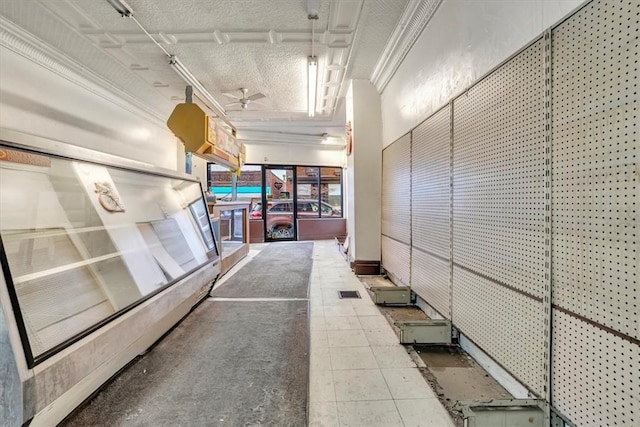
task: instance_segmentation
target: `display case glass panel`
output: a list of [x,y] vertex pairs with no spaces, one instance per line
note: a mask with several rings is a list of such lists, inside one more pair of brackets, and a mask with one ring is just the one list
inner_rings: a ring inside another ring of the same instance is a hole
[[41,360],[93,328],[170,285],[218,256],[200,184],[194,181],[38,154],[0,147],[0,236],[2,243],[2,269],[16,305],[14,309],[21,319],[32,363]]

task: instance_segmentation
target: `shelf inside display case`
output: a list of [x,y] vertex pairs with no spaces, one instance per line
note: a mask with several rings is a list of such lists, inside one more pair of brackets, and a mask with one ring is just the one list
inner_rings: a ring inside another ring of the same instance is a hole
[[187,177],[170,176],[35,153],[0,144],[0,258],[3,274],[10,293],[29,365],[33,366],[103,324],[171,285],[195,270],[219,258],[200,183]]
[[250,237],[249,232],[249,215],[248,211],[250,204],[247,202],[241,201],[219,202],[212,206],[212,222],[216,228],[215,236],[219,246],[221,255],[221,267],[223,273],[227,271],[234,265],[248,254]]

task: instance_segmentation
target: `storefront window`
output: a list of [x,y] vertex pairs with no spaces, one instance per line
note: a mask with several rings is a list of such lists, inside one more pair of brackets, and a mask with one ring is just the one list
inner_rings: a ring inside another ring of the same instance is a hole
[[211,163],[207,163],[208,177],[208,189],[210,193],[214,195],[217,200],[229,201],[232,200],[232,182],[231,171],[226,167]]
[[342,168],[320,168],[321,172],[320,181],[320,189],[321,201],[325,204],[329,205],[333,208],[333,212],[326,212],[322,210],[321,216],[342,216],[342,186],[341,182]]

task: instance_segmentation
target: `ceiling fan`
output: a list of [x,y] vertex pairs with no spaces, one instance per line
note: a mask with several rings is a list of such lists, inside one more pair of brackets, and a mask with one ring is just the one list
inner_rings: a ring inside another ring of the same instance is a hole
[[265,95],[261,93],[256,93],[250,96],[247,96],[249,90],[246,88],[240,88],[239,90],[242,94],[241,98],[237,96],[232,93],[222,93],[222,94],[236,101],[225,105],[225,107],[231,107],[239,105],[243,109],[248,109],[250,103],[255,103],[261,105],[265,105],[261,103],[255,101],[265,98]]

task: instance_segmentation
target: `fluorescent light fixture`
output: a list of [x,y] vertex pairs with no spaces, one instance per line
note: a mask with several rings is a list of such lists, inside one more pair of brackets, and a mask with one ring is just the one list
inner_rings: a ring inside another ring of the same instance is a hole
[[133,11],[129,5],[123,0],[107,0],[108,3],[123,17],[131,17],[133,13]]
[[308,113],[309,117],[315,117],[316,97],[317,75],[317,58],[314,56],[310,56],[308,59]]

